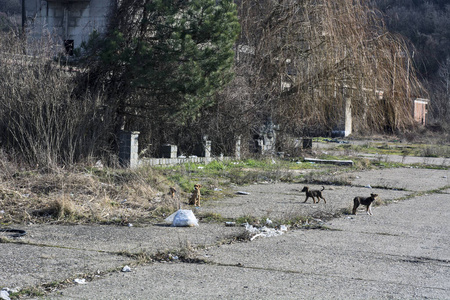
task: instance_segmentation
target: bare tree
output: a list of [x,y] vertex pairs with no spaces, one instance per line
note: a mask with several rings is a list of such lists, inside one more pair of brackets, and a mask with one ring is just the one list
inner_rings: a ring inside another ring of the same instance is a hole
[[2,66],[0,70],[0,137],[0,147],[15,152],[22,161],[30,165],[48,169],[60,164],[69,165],[95,154],[95,148],[100,146],[98,142],[103,139],[106,133],[102,130],[109,120],[103,119],[99,107],[101,107],[101,97],[85,94],[81,97],[74,97],[74,91],[76,84],[73,79],[75,70],[71,69],[56,58],[63,58],[57,54],[64,51],[49,37],[45,37],[40,40],[25,41],[15,32],[0,34],[0,58]]
[[439,81],[435,81],[428,84],[434,84],[433,93],[433,104],[431,107],[431,111],[432,121],[438,123],[444,124],[448,126],[450,117],[450,58],[447,58],[440,66],[437,73]]
[[[411,113],[411,96],[423,96],[423,90],[415,75],[406,45],[401,38],[387,32],[380,19],[380,14],[369,7],[366,1],[345,0],[341,1],[310,0],[296,1],[286,0],[274,1],[241,0],[239,4],[239,13],[242,30],[236,50],[237,56],[236,68],[237,74],[234,84],[228,91],[242,91],[239,95],[234,92],[233,108],[238,107],[236,113],[245,117],[233,124],[236,128],[263,122],[265,117],[270,116],[280,124],[283,132],[295,134],[324,134],[336,126],[343,117],[346,98],[350,99],[354,122],[354,130],[361,132],[401,130],[413,125]],[[221,111],[227,110],[226,102]]]

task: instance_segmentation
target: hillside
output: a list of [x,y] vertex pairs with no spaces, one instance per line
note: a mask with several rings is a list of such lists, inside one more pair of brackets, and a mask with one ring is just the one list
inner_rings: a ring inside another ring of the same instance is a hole
[[431,108],[431,116],[434,122],[443,123],[447,123],[450,118],[450,91],[449,87],[450,79],[450,6],[447,0],[404,0],[400,1],[388,0],[375,0],[374,3],[383,13],[385,23],[389,31],[400,34],[406,38],[412,45],[413,59],[419,73],[421,79],[429,93],[432,101]]

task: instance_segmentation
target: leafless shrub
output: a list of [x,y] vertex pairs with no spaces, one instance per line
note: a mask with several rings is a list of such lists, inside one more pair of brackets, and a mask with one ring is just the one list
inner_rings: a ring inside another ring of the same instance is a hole
[[[371,9],[365,1],[313,1],[309,0],[297,1],[265,1],[245,0],[240,2],[239,10],[242,30],[239,42],[236,48],[236,79],[227,94],[240,103],[235,107],[242,118],[232,125],[242,128],[246,124],[262,123],[267,116],[271,116],[281,127],[280,133],[303,135],[325,133],[336,127],[343,118],[346,99],[350,99],[354,123],[353,129],[360,132],[397,131],[413,126],[410,97],[423,95],[423,90],[415,75],[406,45],[400,38],[387,32],[380,20],[378,12]],[[234,106],[225,102],[218,112],[233,110]]]
[[9,154],[8,154],[4,151],[5,150],[0,148],[0,178],[4,180],[6,179],[10,179],[18,170],[18,166],[14,159],[13,155]]
[[[74,91],[76,84],[73,79],[74,70],[69,67],[64,61],[64,57],[59,55],[63,50],[53,40],[51,36],[44,37],[40,40],[24,41],[19,34],[13,32],[0,34],[0,59],[2,66],[0,70],[0,128],[2,133],[0,137],[1,146],[9,152],[15,151],[16,155],[25,162],[32,166],[38,166],[45,169],[51,169],[58,165],[69,165],[83,158],[94,154],[99,140],[105,136],[100,113],[101,97],[87,94],[81,96],[75,96]],[[108,120],[104,119],[106,125]]]

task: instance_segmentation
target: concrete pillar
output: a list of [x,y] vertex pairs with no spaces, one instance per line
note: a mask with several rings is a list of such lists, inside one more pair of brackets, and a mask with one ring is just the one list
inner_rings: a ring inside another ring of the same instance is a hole
[[235,147],[235,158],[239,160],[241,159],[241,136],[238,136],[236,140]]
[[345,98],[345,113],[344,111],[345,117],[345,123],[344,136],[350,136],[348,135],[352,134],[352,116],[351,103],[351,99],[352,98],[349,97]]
[[138,143],[139,131],[121,131],[119,135],[119,161],[122,167],[134,168],[138,166],[139,157],[138,156]]
[[206,158],[210,158],[211,156],[211,141],[207,140],[206,139],[203,143],[204,151],[204,157]]

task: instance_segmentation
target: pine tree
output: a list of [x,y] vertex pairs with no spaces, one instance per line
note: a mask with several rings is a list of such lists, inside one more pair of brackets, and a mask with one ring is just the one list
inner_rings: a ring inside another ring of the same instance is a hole
[[[89,85],[106,86],[110,89],[110,96],[119,116],[139,116],[151,121],[153,127],[171,124],[183,124],[196,117],[200,109],[213,104],[214,99],[213,95],[231,80],[234,54],[233,46],[239,31],[236,7],[231,0],[180,0],[176,1],[158,0],[142,0],[140,1],[122,1],[114,16],[107,36],[93,38],[86,46],[88,57],[95,59],[89,59]],[[137,120],[134,118],[126,117],[127,124]]]

